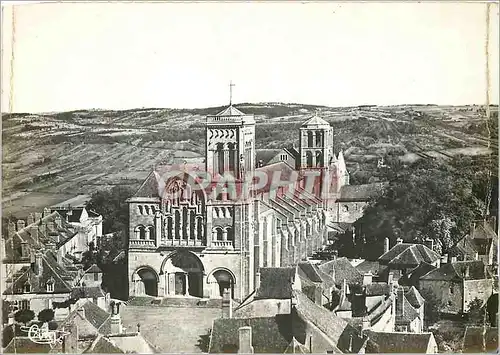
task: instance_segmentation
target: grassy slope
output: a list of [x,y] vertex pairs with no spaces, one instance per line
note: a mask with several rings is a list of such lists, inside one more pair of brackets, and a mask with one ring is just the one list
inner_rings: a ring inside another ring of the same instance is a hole
[[[185,110],[163,109],[140,109],[120,111],[90,110],[43,114],[14,114],[2,116],[3,140],[3,199],[4,217],[10,213],[20,217],[78,193],[88,193],[117,184],[125,184],[136,188],[155,164],[180,162],[203,157],[205,140],[204,121],[205,115],[217,113],[222,107]],[[443,159],[448,155],[458,153],[485,154],[488,143],[483,111],[478,107],[399,106],[383,107],[370,106],[339,108],[294,104],[265,103],[236,105],[241,110],[256,115],[256,148],[280,148],[285,145],[298,144],[298,129],[303,121],[316,111],[334,126],[336,149],[344,148],[349,170],[354,181],[365,182],[380,156],[394,154],[407,161],[431,155]],[[493,111],[498,114],[497,107]]]

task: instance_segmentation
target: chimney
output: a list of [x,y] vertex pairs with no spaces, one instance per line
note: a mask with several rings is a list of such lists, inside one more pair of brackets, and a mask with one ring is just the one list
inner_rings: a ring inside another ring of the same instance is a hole
[[477,251],[476,250],[474,260],[477,260],[475,261],[479,260],[479,255]]
[[399,287],[397,290],[396,307],[396,316],[403,316],[404,314],[404,291],[403,287]]
[[403,243],[403,239],[401,238],[397,238],[397,244],[402,244]]
[[42,254],[39,252],[38,251],[35,255],[34,269],[35,275],[40,276],[42,275],[43,269]]
[[441,260],[440,264],[442,265],[447,263],[448,261],[448,256],[449,255],[445,254],[441,256]]
[[231,290],[229,289],[224,289],[222,303],[222,318],[232,318],[232,307]]
[[470,269],[469,265],[466,265],[466,267],[464,273],[465,278],[469,278],[470,276]]
[[369,271],[366,273],[364,273],[363,278],[363,286],[368,285],[372,283],[373,277],[372,273]]
[[241,327],[238,329],[239,335],[239,346],[238,353],[241,354],[250,354],[254,352],[253,350],[252,341],[252,328],[248,326],[244,326],[246,327]]
[[390,242],[388,237],[387,237],[385,238],[384,239],[384,254],[388,252],[390,248]]
[[255,288],[256,290],[259,289],[260,285],[260,279],[261,275],[260,272],[256,272],[255,277]]
[[34,223],[35,222],[35,218],[33,213],[30,213],[27,218],[27,225],[30,225]]
[[457,261],[457,257],[456,256],[452,256],[451,259],[451,261],[452,263],[456,263]]
[[19,219],[18,221],[17,219],[17,231],[19,231],[25,228],[26,227],[26,223],[23,219]]
[[[111,334],[121,334],[123,331],[122,323],[121,321],[121,317],[119,313],[118,313],[111,315],[110,320]],[[140,325],[139,327],[138,325],[138,333],[139,331]]]
[[393,282],[394,278],[394,272],[392,271],[391,270],[388,274],[388,283],[390,286]]

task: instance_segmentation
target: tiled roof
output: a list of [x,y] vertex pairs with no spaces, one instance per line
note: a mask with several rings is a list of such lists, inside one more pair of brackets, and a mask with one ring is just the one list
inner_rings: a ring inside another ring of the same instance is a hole
[[464,334],[462,352],[465,353],[481,353],[485,352],[492,353],[498,351],[498,328],[489,327],[485,329],[485,348],[483,351],[483,327],[474,327],[468,326],[466,329]]
[[139,188],[134,195],[134,197],[150,197],[154,198],[159,196],[159,188],[158,175],[156,171],[151,171],[151,172],[147,177]]
[[274,317],[252,318],[248,319],[235,318],[217,319],[214,320],[211,337],[209,353],[237,352],[239,345],[239,335],[238,330],[240,327],[249,326],[252,328],[252,344],[255,353],[283,353],[287,348],[292,340],[293,331],[292,326],[292,317],[289,313],[284,315],[277,315]]
[[75,287],[71,292],[71,297],[78,299],[81,298],[97,298],[104,297],[105,295],[104,291],[99,287]]
[[474,239],[491,239],[498,238],[498,237],[495,232],[490,225],[490,224],[484,221],[480,221],[482,222],[476,223],[476,224],[472,231],[472,233],[471,237]]
[[462,258],[462,260],[475,260],[475,256],[477,251],[478,251],[475,244],[468,234],[461,239],[450,249],[448,253],[452,256],[456,256]]
[[244,116],[245,114],[233,106],[231,105],[229,106],[218,113],[214,116]]
[[334,281],[337,286],[341,284],[343,281],[345,279],[349,285],[360,284],[363,280],[363,275],[354,267],[353,267],[346,257],[342,257],[334,260],[323,263],[319,265],[319,269],[334,279]]
[[89,348],[84,351],[83,353],[99,354],[120,353],[126,353],[114,345],[111,341],[101,335],[99,335],[94,341]]
[[292,267],[276,267],[272,268],[260,268],[260,285],[255,295],[255,299],[271,298],[274,299],[283,299],[290,298],[292,294],[292,285],[295,278],[296,269]]
[[418,308],[424,304],[425,302],[424,298],[423,298],[418,290],[413,286],[411,286],[409,290],[406,292],[405,296],[406,298],[413,307]]
[[157,353],[158,351],[145,339],[141,333],[125,333],[109,335],[108,338],[120,349],[125,353],[133,353],[146,354]]
[[85,271],[86,275],[88,273],[102,273],[102,270],[95,264],[93,264],[86,270]]
[[[13,236],[9,236],[5,241],[5,246],[6,260],[24,260],[21,254],[21,243],[26,243],[31,248],[35,250],[42,248],[47,244],[51,243],[59,247],[72,238],[77,234],[73,227],[57,212],[53,212],[40,220],[28,225],[24,228],[16,232]],[[41,227],[42,223],[46,226],[45,231]],[[48,228],[52,222],[53,229]],[[58,226],[56,222],[58,218],[60,225]],[[36,230],[36,235],[33,231]]]
[[374,275],[378,275],[380,269],[380,265],[378,261],[374,261],[364,260],[364,261],[354,267],[362,274],[366,274],[364,273],[371,272],[373,276]]
[[426,353],[432,336],[432,333],[414,333],[392,332],[393,333],[366,331],[369,339],[366,348],[366,353]]
[[310,281],[320,283],[323,281],[318,272],[319,270],[316,265],[313,264],[307,261],[303,261],[305,262],[299,262],[298,267],[299,275],[307,277]]
[[341,187],[340,194],[338,201],[368,201],[380,195],[383,191],[387,183],[369,183],[371,184],[355,185],[345,185]]
[[330,127],[330,124],[326,121],[320,117],[316,115],[315,115],[309,119],[302,124],[301,127],[321,126],[325,126]]
[[294,181],[291,179],[292,175],[296,173],[296,170],[291,167],[285,162],[278,162],[255,169],[257,171],[265,173],[268,177],[267,181],[265,186],[259,189],[256,193],[269,192],[272,186],[277,186],[273,182],[273,176],[275,172],[280,172],[279,181]]
[[438,260],[440,257],[438,254],[422,244],[404,243],[397,244],[386,253],[379,257],[379,262],[383,264],[402,265],[411,265],[418,266],[422,262],[426,262],[430,264]]
[[293,146],[291,147],[287,147],[283,149],[287,151],[288,151],[290,155],[294,157],[295,159],[299,159],[300,158],[300,154],[297,149]]
[[110,314],[105,311],[92,302],[88,301],[82,305],[77,308],[71,312],[65,320],[61,323],[60,327],[67,326],[74,321],[75,317],[79,317],[79,309],[83,307],[85,318],[99,333],[103,335],[107,335],[111,333]]
[[436,267],[432,265],[425,262],[423,262],[416,267],[408,271],[409,272],[405,275],[401,276],[401,278],[399,278],[398,283],[401,285],[413,286],[418,285],[418,282],[422,276],[426,274],[430,271],[436,269]]
[[308,297],[301,292],[294,291],[296,302],[295,309],[299,317],[312,323],[324,333],[337,347],[342,352],[352,352],[357,353],[362,346],[364,342],[355,328],[349,325],[347,321],[344,320],[325,308],[312,302]]
[[[43,252],[41,257],[42,263],[42,272],[41,276],[37,276],[34,271],[34,266],[28,267],[24,267],[12,277],[14,281],[12,285],[4,291],[4,294],[24,294],[24,287],[28,282],[30,286],[30,293],[40,294],[51,293],[69,293],[71,290],[72,284],[76,275],[72,272],[68,271],[63,265],[58,264],[55,256],[53,252],[47,250]],[[47,289],[47,283],[53,283],[53,287],[54,291],[48,292]]]
[[256,149],[255,152],[256,158],[256,162],[262,161],[263,165],[265,165],[279,153],[283,150],[279,149]]
[[53,209],[63,217],[66,222],[66,220],[69,222],[77,223],[79,222],[84,208],[82,207],[78,207],[80,208],[72,208],[71,210],[67,209]]
[[433,270],[421,277],[421,280],[478,280],[492,277],[491,273],[486,269],[484,262],[479,260],[477,261],[459,261],[452,263],[447,263],[442,265],[438,268]]
[[391,290],[391,286],[384,282],[375,282],[365,286],[364,290],[366,296],[372,296],[389,295]]
[[414,308],[406,297],[403,297],[403,314],[396,314],[395,320],[396,324],[407,324],[411,322],[416,318],[420,316],[420,315],[416,309]]

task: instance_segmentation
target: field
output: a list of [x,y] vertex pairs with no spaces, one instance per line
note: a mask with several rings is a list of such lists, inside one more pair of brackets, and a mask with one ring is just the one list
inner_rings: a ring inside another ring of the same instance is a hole
[[[21,217],[80,193],[87,194],[116,185],[128,185],[136,189],[155,165],[197,161],[202,162],[205,148],[204,118],[206,114],[215,114],[221,107],[183,110],[153,108],[121,111],[83,110],[70,112],[33,114],[23,113],[2,115],[3,150],[2,155],[3,215]],[[295,104],[266,103],[236,105],[241,111],[256,114],[256,149],[278,149],[291,144],[298,144],[298,127],[316,111],[334,127],[336,150],[343,148],[353,183],[367,182],[379,159],[391,155],[406,163],[423,158],[444,161],[455,155],[485,155],[497,150],[498,107],[491,107],[493,120],[487,121],[484,106],[460,106],[408,105],[384,107],[368,106],[337,108]],[[485,122],[489,122],[489,132]]]

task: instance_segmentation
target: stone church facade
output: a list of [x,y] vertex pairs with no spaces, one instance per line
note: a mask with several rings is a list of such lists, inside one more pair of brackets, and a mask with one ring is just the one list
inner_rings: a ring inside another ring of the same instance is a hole
[[[348,175],[341,152],[336,157],[333,150],[333,128],[316,114],[302,125],[299,132],[299,149],[291,151],[295,158],[293,163],[282,161],[256,168],[255,137],[255,121],[253,115],[246,115],[231,105],[217,114],[206,117],[206,149],[205,162],[192,170],[206,171],[213,179],[207,184],[187,170],[165,177],[166,167],[155,167],[134,196],[128,200],[130,217],[128,251],[129,296],[221,298],[224,290],[229,289],[234,299],[242,300],[256,288],[259,267],[280,267],[294,265],[325,245],[327,236],[326,223],[335,207],[335,197],[348,182]],[[244,191],[249,181],[254,181],[256,175],[281,176],[278,186],[268,183],[254,191],[245,199],[233,199],[228,192],[218,190],[218,182],[227,171],[235,178],[234,185],[237,191]],[[316,179],[312,190],[307,188],[303,176],[309,171],[334,178],[327,180]],[[320,192],[327,189],[331,196],[325,200]],[[300,177],[296,180],[286,178],[296,173]]]

